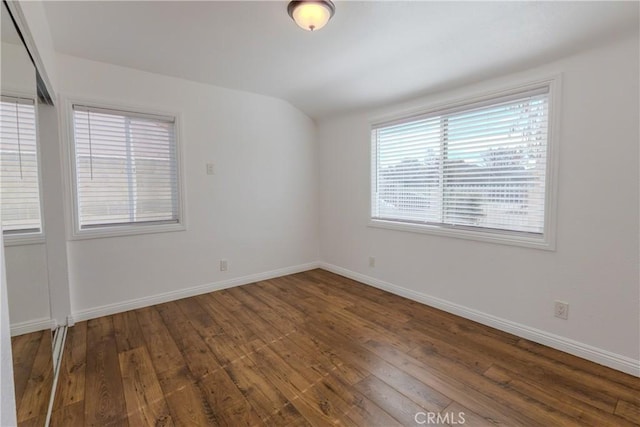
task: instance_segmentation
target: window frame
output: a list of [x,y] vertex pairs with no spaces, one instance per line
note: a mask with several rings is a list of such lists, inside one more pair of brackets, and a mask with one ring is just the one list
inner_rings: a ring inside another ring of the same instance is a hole
[[[369,202],[368,223],[369,227],[425,234],[532,248],[552,251],[556,251],[557,179],[558,169],[559,121],[562,74],[556,74],[549,77],[509,85],[459,98],[451,98],[444,101],[411,109],[369,119],[369,140],[368,145],[369,153]],[[522,92],[538,89],[538,88],[549,87],[548,118],[547,160],[545,174],[545,197],[544,230],[540,237],[523,233],[481,228],[475,229],[471,226],[420,224],[401,220],[395,221],[391,220],[377,219],[372,216],[374,205],[373,175],[376,171],[376,162],[371,134],[376,126],[409,120],[414,116],[433,114],[447,110],[469,107],[475,104],[487,103]]]
[[[61,110],[65,141],[62,145],[64,150],[66,190],[65,198],[68,211],[66,215],[67,219],[68,240],[77,240],[103,238],[181,231],[187,231],[187,218],[185,190],[184,161],[182,137],[182,114],[145,106],[136,106],[110,103],[83,98],[59,96],[64,106]],[[76,161],[73,107],[77,104],[93,108],[99,108],[143,115],[169,117],[174,117],[175,144],[178,200],[178,222],[161,224],[156,223],[95,226],[88,228],[80,229],[80,223],[76,174]]]
[[15,246],[37,244],[42,244],[46,242],[45,229],[43,186],[42,160],[41,153],[39,127],[38,100],[34,94],[19,91],[3,90],[2,96],[13,98],[20,98],[33,101],[34,109],[36,144],[37,174],[38,174],[38,189],[40,204],[40,232],[20,232],[8,233],[2,232],[4,246]]

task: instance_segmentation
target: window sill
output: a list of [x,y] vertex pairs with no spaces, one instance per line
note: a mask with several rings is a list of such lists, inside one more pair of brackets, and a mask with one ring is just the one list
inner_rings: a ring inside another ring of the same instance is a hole
[[173,232],[186,231],[186,225],[182,223],[177,224],[147,225],[132,226],[130,225],[120,227],[116,226],[103,227],[99,228],[94,228],[86,230],[76,230],[70,238],[70,240],[80,240],[104,238],[118,237],[138,235],[163,233],[168,232]]
[[3,242],[5,247],[12,246],[18,246],[40,244],[44,244],[46,241],[45,237],[43,233],[39,233],[35,234],[15,234],[3,235]]
[[378,228],[417,233],[426,234],[470,240],[499,244],[526,247],[551,251],[555,251],[555,245],[551,243],[551,239],[538,238],[516,235],[507,233],[479,231],[465,229],[447,228],[435,225],[417,224],[375,219],[370,219],[368,226],[374,228]]

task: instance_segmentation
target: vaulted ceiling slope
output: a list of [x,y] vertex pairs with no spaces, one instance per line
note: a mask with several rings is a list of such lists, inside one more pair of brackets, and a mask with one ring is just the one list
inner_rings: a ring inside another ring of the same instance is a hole
[[321,118],[343,112],[413,97],[544,63],[570,53],[638,30],[638,2],[378,2],[337,1],[335,18],[323,29],[315,33],[304,32],[292,22],[286,12],[287,1],[139,2],[66,2],[46,1],[45,6],[56,50],[66,54],[215,85],[273,96],[287,100],[313,118]]

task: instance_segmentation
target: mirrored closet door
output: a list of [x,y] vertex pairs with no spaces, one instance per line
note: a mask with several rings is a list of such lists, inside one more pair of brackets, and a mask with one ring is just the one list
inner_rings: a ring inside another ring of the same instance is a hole
[[46,422],[55,371],[55,350],[60,351],[62,334],[52,329],[45,231],[43,221],[41,160],[38,133],[38,106],[43,98],[42,87],[39,94],[37,71],[7,4],[3,0],[1,14],[1,29],[2,33],[0,83],[0,207],[5,253],[5,258],[14,376],[14,384],[18,425],[44,426]]

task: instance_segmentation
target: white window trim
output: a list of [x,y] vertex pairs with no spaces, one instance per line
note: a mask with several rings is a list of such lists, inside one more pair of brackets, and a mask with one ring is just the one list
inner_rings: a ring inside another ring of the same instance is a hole
[[4,246],[17,246],[37,244],[42,244],[46,242],[45,227],[43,189],[42,172],[42,163],[40,141],[38,106],[38,99],[34,94],[30,93],[12,90],[3,90],[2,95],[4,96],[29,99],[34,101],[34,105],[36,140],[36,156],[38,164],[38,180],[40,204],[40,216],[41,228],[40,232],[32,232],[3,234],[3,240]]
[[[544,229],[541,237],[526,236],[521,234],[490,230],[485,228],[473,229],[469,227],[432,225],[428,224],[413,224],[408,222],[373,219],[371,215],[374,203],[371,188],[369,188],[369,200],[368,223],[369,227],[458,238],[463,239],[540,249],[552,251],[556,251],[556,223],[559,129],[560,125],[561,92],[562,74],[556,74],[551,76],[530,81],[517,83],[487,92],[472,94],[468,97],[451,99],[445,102],[420,107],[373,118],[369,120],[370,129],[377,125],[424,114],[428,114],[447,109],[455,108],[463,105],[488,101],[515,93],[534,89],[543,86],[549,86],[549,111],[545,200]],[[371,143],[369,137],[368,141],[369,153],[369,183],[373,172],[373,167]]]
[[[61,131],[61,138],[63,142],[63,157],[65,165],[65,184],[66,194],[64,195],[67,208],[66,216],[68,235],[68,240],[78,240],[161,233],[166,232],[187,231],[187,217],[183,146],[182,129],[182,114],[159,109],[147,106],[138,106],[108,103],[91,99],[84,98],[70,97],[60,94],[59,98],[63,107],[60,109]],[[73,104],[79,104],[93,107],[132,112],[161,116],[170,116],[175,118],[176,156],[178,199],[178,222],[176,223],[146,225],[140,224],[117,226],[94,227],[86,229],[81,229],[78,215],[78,201],[76,189],[75,146],[73,124]]]

